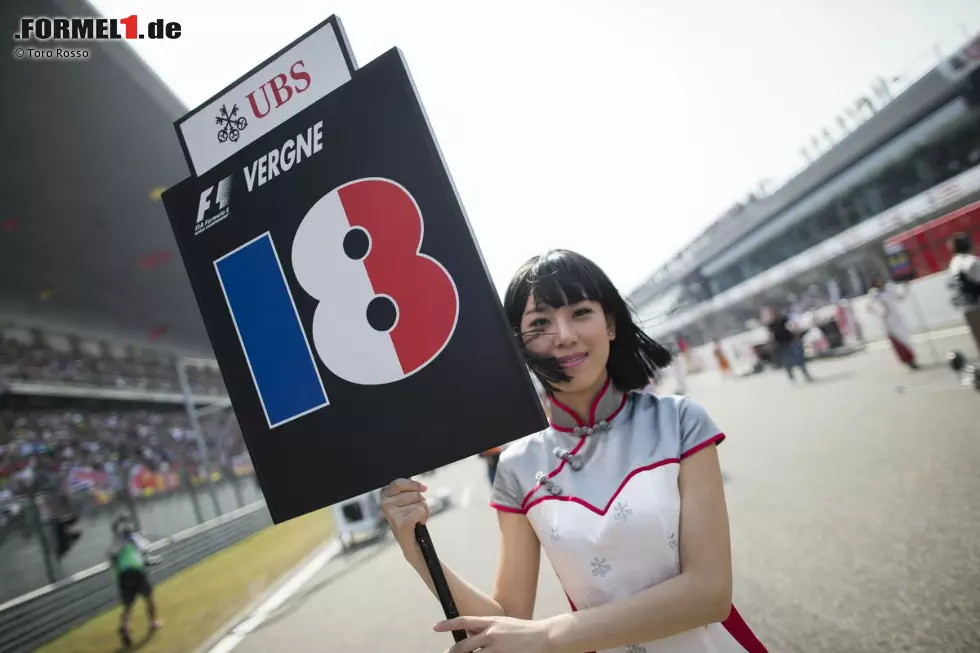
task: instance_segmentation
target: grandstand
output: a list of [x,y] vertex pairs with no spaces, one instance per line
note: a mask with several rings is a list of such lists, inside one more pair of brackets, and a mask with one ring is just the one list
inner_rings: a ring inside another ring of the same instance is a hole
[[[186,178],[188,171],[172,125],[186,110],[125,42],[85,43],[92,56],[83,64],[35,64],[0,58],[0,74],[19,99],[1,107],[8,137],[0,209],[0,448],[0,603],[104,562],[111,519],[120,511],[132,512],[150,536],[162,538],[261,499],[248,456],[160,198],[160,190]],[[83,0],[19,0],[0,3],[0,14],[5,25],[16,25],[22,15],[94,16],[99,14]]]
[[[217,368],[207,360],[190,363],[165,350],[112,343],[71,334],[5,324],[0,327],[0,574],[0,603],[103,562],[111,518],[121,510],[136,513],[150,534],[160,538],[198,524],[260,498],[248,453]],[[182,365],[198,423],[190,416],[177,365]],[[71,530],[82,533],[77,541],[70,538]],[[32,522],[32,506],[41,520]]]
[[682,334],[693,348],[757,328],[761,306],[772,305],[799,310],[816,309],[840,299],[865,295],[873,272],[888,274],[882,244],[887,237],[980,199],[980,39],[977,35],[893,98],[860,98],[858,105],[872,110],[870,117],[778,189],[752,195],[717,219],[696,239],[635,289],[629,297],[652,337],[669,338]]

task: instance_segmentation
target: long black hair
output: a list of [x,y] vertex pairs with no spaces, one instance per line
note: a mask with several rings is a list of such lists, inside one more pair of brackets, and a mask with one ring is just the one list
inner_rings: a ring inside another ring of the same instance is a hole
[[537,355],[527,348],[528,334],[521,333],[521,322],[529,297],[533,297],[536,304],[554,308],[589,300],[598,302],[615,327],[615,339],[611,340],[607,371],[613,384],[623,392],[647,387],[656,370],[669,366],[673,355],[664,347],[651,338],[635,323],[633,311],[602,269],[585,256],[568,250],[555,249],[529,259],[513,276],[505,294],[504,307],[511,327],[517,337],[528,366],[550,395],[557,391],[553,384],[571,381],[555,357]]

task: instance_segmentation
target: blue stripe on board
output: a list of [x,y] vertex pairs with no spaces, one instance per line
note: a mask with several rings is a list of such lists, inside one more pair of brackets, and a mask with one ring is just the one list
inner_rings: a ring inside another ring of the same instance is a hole
[[270,426],[274,427],[312,411],[329,403],[269,234],[268,233],[215,261],[215,266]]

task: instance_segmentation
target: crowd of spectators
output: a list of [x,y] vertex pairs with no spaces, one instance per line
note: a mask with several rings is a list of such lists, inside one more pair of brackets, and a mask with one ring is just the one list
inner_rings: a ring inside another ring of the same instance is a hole
[[[150,349],[126,348],[123,356],[109,354],[111,347],[106,343],[100,343],[103,352],[97,355],[90,348],[70,347],[65,351],[53,347],[41,336],[34,336],[29,343],[22,338],[11,337],[0,330],[0,384],[4,380],[92,386],[104,388],[127,389],[175,393],[181,390],[174,356]],[[189,384],[195,394],[217,396],[226,394],[220,373],[214,366],[186,365]]]
[[30,410],[0,410],[0,492],[9,497],[36,491],[62,490],[70,493],[95,490],[114,494],[127,487],[135,470],[176,475],[188,472],[194,476],[227,471],[247,460],[247,452],[237,423],[233,418],[226,429],[222,418],[203,419],[201,426],[211,465],[211,469],[204,469],[203,453],[191,429],[186,413],[179,411],[124,410],[102,411],[34,409]]
[[[135,495],[168,492],[181,485],[220,475],[247,473],[252,468],[237,421],[225,410],[200,420],[210,468],[204,465],[204,455],[182,404],[155,403],[150,393],[179,393],[180,389],[175,356],[161,351],[89,340],[84,343],[80,337],[0,325],[0,510],[17,497],[36,492],[57,492],[108,500],[123,490]],[[220,374],[215,366],[185,364],[192,391],[198,395],[227,396]],[[12,385],[18,382],[91,388],[88,397],[51,399],[25,398]],[[104,389],[123,389],[147,392],[144,401],[111,400],[98,392]]]

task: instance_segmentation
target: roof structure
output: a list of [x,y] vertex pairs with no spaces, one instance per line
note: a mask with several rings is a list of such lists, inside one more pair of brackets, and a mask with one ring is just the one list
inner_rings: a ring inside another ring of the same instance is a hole
[[[189,355],[213,358],[210,344],[167,217],[158,193],[190,175],[172,123],[187,110],[125,41],[70,43],[88,49],[92,56],[81,61],[19,60],[10,55],[0,58],[0,77],[13,92],[13,100],[0,103],[4,139],[0,196],[0,316],[156,346]],[[99,16],[84,0],[4,0],[0,5],[2,24],[15,33],[21,16]]]
[[[869,154],[886,144],[952,100],[961,92],[967,75],[949,71],[949,63],[957,58],[956,53],[922,76],[891,101],[881,107],[863,123],[780,187],[769,194],[735,206],[717,219],[696,239],[630,293],[630,300],[638,307],[658,294],[779,215],[856,164]],[[979,37],[963,48],[978,47]],[[868,104],[870,100],[863,98],[859,103]]]

